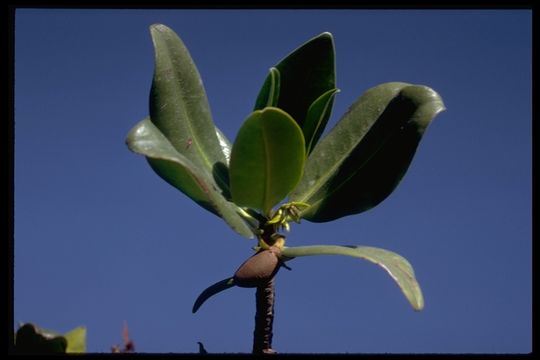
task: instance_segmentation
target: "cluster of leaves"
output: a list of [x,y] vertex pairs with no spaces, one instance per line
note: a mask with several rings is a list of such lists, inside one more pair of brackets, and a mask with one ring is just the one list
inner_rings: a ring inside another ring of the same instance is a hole
[[82,326],[76,328],[64,334],[60,334],[56,332],[38,327],[32,323],[27,323],[20,326],[16,333],[15,340],[15,353],[20,354],[50,354],[73,353],[84,353],[86,350],[86,328]]
[[[325,222],[371,209],[382,201],[395,189],[407,170],[425,130],[435,116],[445,108],[437,93],[428,87],[399,82],[385,83],[370,89],[357,99],[326,136],[321,137],[331,114],[334,98],[338,92],[335,79],[335,52],[332,34],[323,33],[300,46],[271,69],[256,99],[254,108],[241,127],[233,145],[213,123],[207,98],[198,72],[184,44],[172,30],[161,24],[150,26],[155,50],[155,69],[150,96],[150,116],[138,123],[128,134],[127,145],[132,151],[144,155],[152,168],[157,174],[205,209],[222,218],[231,228],[244,237],[259,237],[272,223],[288,228],[288,221],[304,219],[314,222]],[[356,246],[305,246],[282,248],[282,255],[289,259],[300,256],[332,254],[358,257],[381,265],[397,283],[413,307],[418,310],[423,307],[423,298],[410,264],[403,257],[384,249]]]
[[[86,327],[80,326],[64,334],[61,334],[57,332],[39,327],[31,323],[20,324],[15,336],[14,353],[19,354],[52,354],[75,353],[86,353]],[[123,341],[123,346],[115,345],[111,348],[111,353],[131,353],[135,351],[134,343],[129,337],[127,324],[125,321],[122,333]]]

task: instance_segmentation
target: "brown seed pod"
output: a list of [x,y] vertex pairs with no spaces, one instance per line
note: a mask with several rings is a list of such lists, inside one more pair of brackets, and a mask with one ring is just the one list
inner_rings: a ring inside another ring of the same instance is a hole
[[281,252],[279,248],[273,246],[268,249],[260,251],[249,258],[238,268],[234,275],[234,282],[236,286],[249,288],[262,285],[271,279],[276,274],[280,267],[279,255]]

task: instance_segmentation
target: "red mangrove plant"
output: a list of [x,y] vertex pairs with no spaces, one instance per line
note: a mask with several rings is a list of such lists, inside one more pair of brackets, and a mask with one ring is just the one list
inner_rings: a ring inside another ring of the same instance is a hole
[[302,220],[321,223],[364,212],[376,206],[391,194],[405,174],[427,127],[435,116],[445,108],[439,95],[429,87],[401,82],[384,83],[368,90],[356,100],[330,131],[322,138],[337,93],[335,73],[335,49],[332,35],[326,31],[306,42],[271,68],[254,103],[232,145],[213,122],[207,97],[198,71],[184,43],[170,28],[157,23],[150,30],[155,50],[155,68],[150,94],[149,116],[137,124],[127,135],[127,146],[134,152],[145,156],[151,168],[162,178],[209,212],[220,217],[240,236],[255,239],[254,254],[227,277],[204,290],[196,300],[193,309],[194,314],[207,299],[219,292],[236,286],[256,288],[256,308],[253,353],[271,353],[276,273],[296,257],[322,255],[345,255],[367,260],[382,267],[392,278],[415,310],[422,310],[424,303],[423,296],[412,267],[405,258],[389,250],[369,246],[341,245],[289,246],[285,233],[289,232],[291,223],[298,223]]

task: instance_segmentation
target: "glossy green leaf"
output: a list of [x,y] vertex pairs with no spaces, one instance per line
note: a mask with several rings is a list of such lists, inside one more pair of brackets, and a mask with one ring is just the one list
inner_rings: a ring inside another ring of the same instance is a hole
[[[324,32],[308,41],[292,52],[279,62],[275,67],[279,70],[280,80],[279,100],[276,106],[286,112],[303,128],[310,106],[322,95],[336,87],[335,74],[335,53],[333,37],[330,33]],[[261,100],[267,97],[269,79],[273,74],[269,74],[258,96],[256,108],[260,107]],[[320,130],[324,130],[324,125]]]
[[306,117],[306,119],[303,125],[303,132],[306,144],[306,152],[309,156],[313,148],[320,138],[324,129],[325,128],[331,113],[334,97],[340,91],[337,89],[333,89],[326,92],[313,102],[309,108]]
[[[367,260],[380,266],[388,273],[397,284],[413,308],[418,311],[424,307],[424,299],[419,285],[415,277],[414,270],[408,261],[398,254],[384,249],[364,246],[345,246],[321,245],[319,246],[285,247],[281,254],[287,258],[292,258],[304,256],[325,255],[341,255],[355,257]],[[352,280],[348,283],[352,286]]]
[[257,98],[256,103],[254,110],[261,110],[267,107],[276,107],[278,104],[279,95],[280,91],[280,74],[278,68],[272,67],[268,76],[265,81],[261,90]]
[[375,206],[385,199],[396,187],[408,169],[423,134],[433,118],[445,108],[441,99],[437,93],[428,87],[395,82],[383,84],[369,90],[357,100],[329,134],[317,145],[306,162],[303,178],[291,195],[291,200],[305,202],[312,205],[302,213],[302,217],[315,222],[322,222],[365,211]]
[[[219,187],[224,194],[228,193],[228,182],[226,176],[227,159],[224,153],[223,144],[216,133],[205,91],[199,74],[187,49],[177,35],[170,29],[163,25],[157,24],[150,27],[155,53],[155,67],[150,96],[150,119],[178,153],[182,155],[209,177],[209,185]],[[189,178],[186,174],[171,174],[154,163],[153,168],[160,172],[161,177],[165,174],[178,178]],[[188,180],[186,184],[182,181],[176,183],[187,189],[182,191],[191,197],[189,189],[194,187]]]
[[216,283],[212,285],[206,289],[199,295],[194,304],[192,309],[192,313],[195,313],[202,305],[207,300],[212,296],[218,293],[235,286],[233,278],[227,278]]
[[214,184],[210,175],[194,164],[186,157],[177,151],[168,140],[147,117],[137,124],[129,133],[126,141],[130,150],[145,156],[154,170],[165,180],[175,187],[181,190],[187,194],[200,205],[222,217],[233,229],[243,236],[252,238],[254,229],[250,228],[239,214],[240,210],[234,203],[227,201],[220,191]]
[[239,131],[233,145],[230,164],[230,181],[232,198],[236,205],[262,210],[264,214],[269,215],[271,208],[285,198],[298,182],[302,174],[305,157],[304,140],[301,130],[293,119],[285,112],[277,108],[267,107],[267,108],[253,112],[246,120]]

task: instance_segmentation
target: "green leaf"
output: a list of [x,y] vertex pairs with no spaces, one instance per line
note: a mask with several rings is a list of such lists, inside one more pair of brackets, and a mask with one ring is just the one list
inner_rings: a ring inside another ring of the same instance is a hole
[[80,326],[64,334],[67,341],[67,346],[66,353],[86,353],[86,327]]
[[261,110],[266,107],[273,107],[277,106],[279,97],[280,89],[280,74],[278,69],[274,67],[270,68],[270,73],[266,79],[260,92],[257,98],[256,103],[254,110]]
[[326,92],[313,102],[309,108],[307,113],[306,120],[303,126],[303,132],[306,144],[306,152],[309,156],[313,148],[320,138],[331,114],[334,97],[340,91],[337,89],[333,89]]
[[254,230],[247,225],[239,214],[241,210],[234,204],[226,200],[214,184],[210,175],[195,165],[186,157],[178,152],[167,139],[147,117],[134,127],[128,135],[126,142],[130,150],[145,156],[152,167],[162,178],[185,193],[200,205],[222,217],[234,230],[243,236],[251,238]]
[[[302,129],[304,127],[309,107],[321,96],[331,90],[335,89],[335,53],[333,37],[330,33],[324,32],[308,41],[292,52],[279,62],[276,66],[280,76],[279,99],[276,106],[291,115]],[[259,109],[263,100],[268,98],[267,94],[272,72],[266,79],[257,99],[256,109]],[[324,124],[321,123],[320,133],[324,130]],[[333,104],[329,103],[328,115]],[[306,136],[306,144],[308,139],[312,139]]]
[[442,101],[438,94],[428,87],[395,82],[380,85],[369,90],[360,97],[332,130],[315,148],[306,162],[304,174],[299,184],[291,194],[291,200],[311,204],[302,214],[303,218],[316,222],[330,221],[345,216],[363,212],[379,204],[394,190],[406,172],[414,156],[415,152],[425,130],[435,116],[445,109]]
[[192,309],[192,313],[195,313],[202,305],[207,299],[216,294],[232,287],[235,286],[233,278],[227,278],[216,283],[212,285],[206,289],[199,295],[194,304]]
[[267,107],[267,108],[253,112],[246,120],[239,131],[232,149],[230,165],[230,180],[232,199],[238,205],[262,210],[264,214],[269,215],[271,208],[285,198],[298,182],[302,174],[305,157],[304,139],[301,130],[292,118],[285,112],[277,108]]
[[[151,34],[155,50],[155,67],[150,96],[150,117],[152,122],[167,139],[177,152],[187,159],[209,177],[209,185],[219,187],[225,195],[229,192],[225,169],[228,162],[223,150],[223,145],[216,133],[205,91],[198,71],[187,49],[179,37],[169,28],[160,24],[150,26]],[[190,192],[184,191],[188,196]]]
[[282,250],[281,255],[287,258],[293,258],[303,256],[326,255],[340,255],[356,257],[367,260],[380,266],[391,276],[414,309],[418,311],[424,307],[424,299],[419,285],[415,277],[414,270],[408,261],[398,254],[384,249],[364,246],[345,246],[321,245],[319,246],[286,247]]

